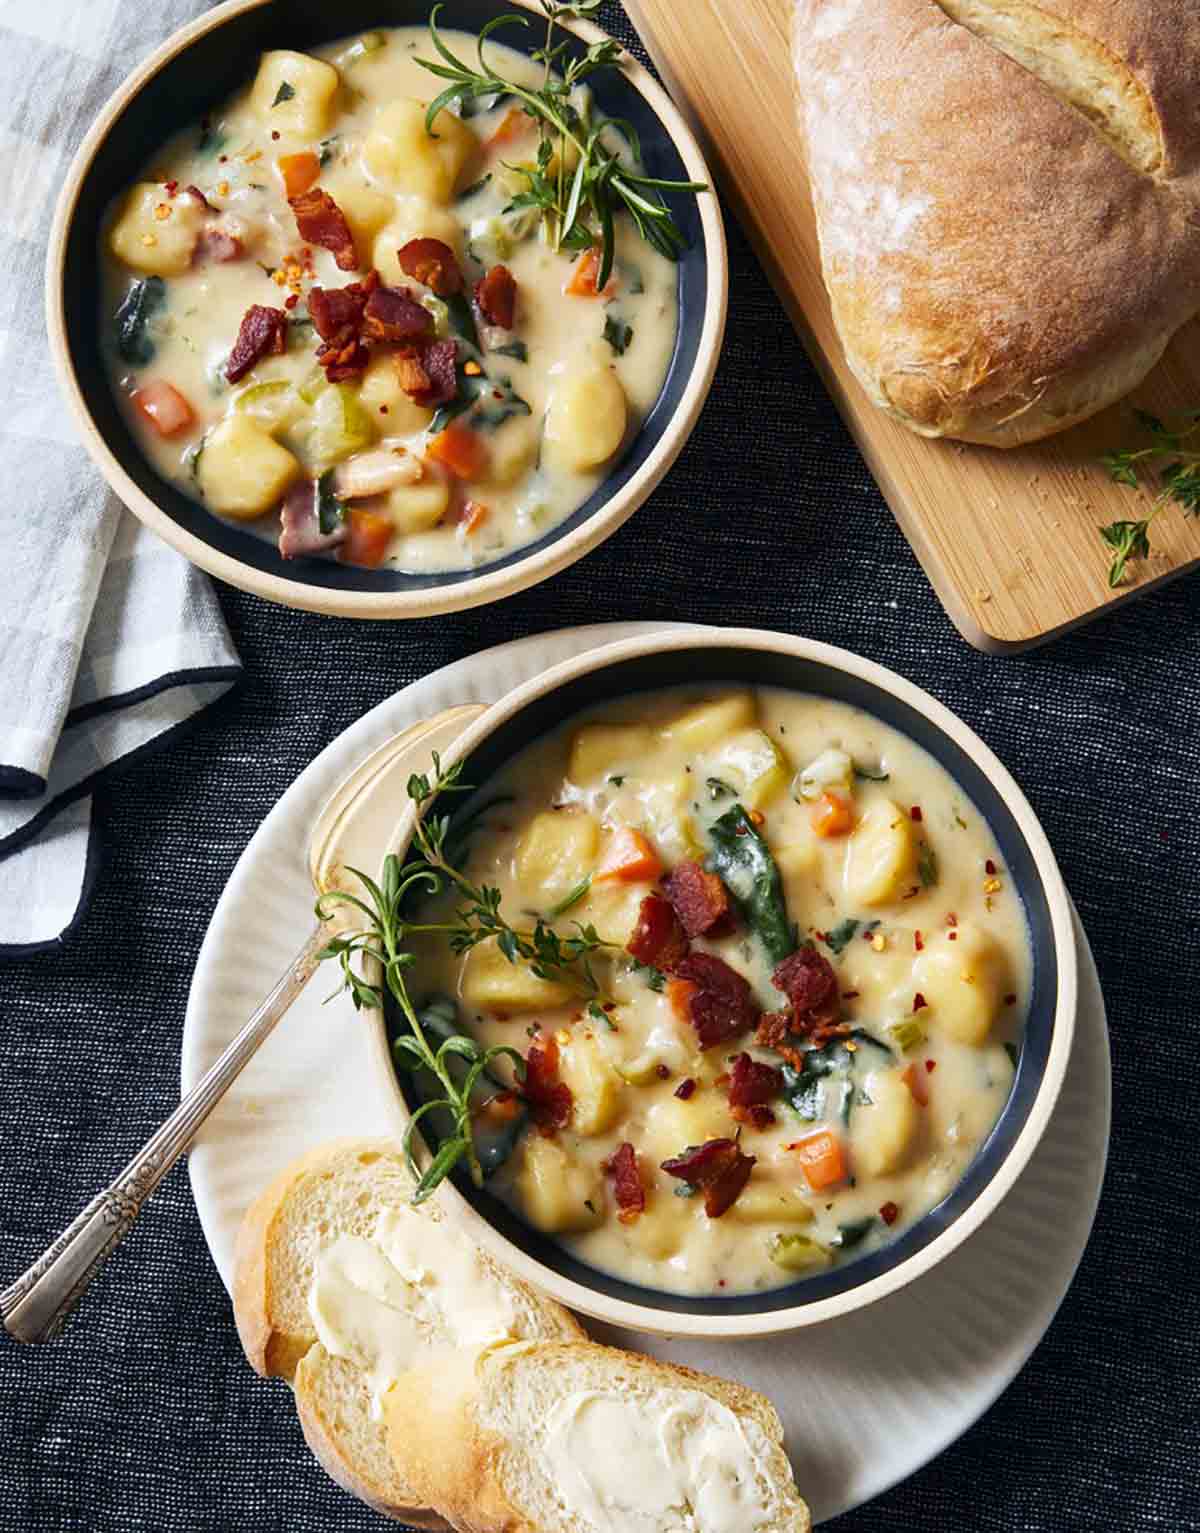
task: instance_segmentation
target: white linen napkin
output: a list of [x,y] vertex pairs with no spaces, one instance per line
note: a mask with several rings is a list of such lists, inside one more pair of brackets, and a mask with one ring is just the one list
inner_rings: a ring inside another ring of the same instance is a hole
[[86,129],[122,76],[164,35],[206,6],[193,0],[167,0],[153,7],[121,7],[115,0],[0,0],[0,204],[7,208],[5,261],[0,274],[0,681],[0,957],[56,942],[82,914],[96,869],[90,794],[100,780],[170,737],[231,686],[241,668],[208,579],[136,522],[108,490],[77,440],[54,380],[45,337],[42,291],[47,236],[61,175]]

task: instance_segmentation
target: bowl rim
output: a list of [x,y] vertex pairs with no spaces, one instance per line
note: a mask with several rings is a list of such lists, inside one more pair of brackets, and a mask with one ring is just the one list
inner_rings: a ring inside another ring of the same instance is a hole
[[[85,448],[118,498],[133,514],[198,567],[236,587],[287,606],[329,615],[374,619],[417,618],[463,610],[505,598],[557,574],[605,541],[646,502],[678,457],[693,430],[715,376],[725,329],[728,298],[728,260],[722,213],[714,179],[690,125],[649,71],[624,49],[622,73],[647,102],[677,150],[690,179],[706,182],[710,191],[697,199],[707,270],[704,314],[696,357],[680,399],[643,463],[621,489],[571,532],[503,568],[449,585],[390,592],[343,590],[286,578],[246,564],[179,525],[129,477],[94,421],[77,378],[71,356],[65,312],[65,261],[69,230],[90,166],[112,125],[147,82],[189,46],[233,17],[277,2],[273,0],[228,0],[175,31],[121,83],[100,112],[74,155],[58,197],[50,231],[44,288],[47,331],[55,374]],[[609,37],[592,22],[581,20],[562,23],[588,44]],[[509,4],[540,14],[537,0],[505,0]]]
[[[1076,1023],[1078,972],[1070,900],[1047,837],[1025,795],[999,758],[965,722],[929,693],[888,668],[842,648],[814,640],[761,629],[712,627],[638,636],[598,647],[559,663],[491,704],[441,755],[446,767],[468,757],[489,735],[534,700],[579,677],[626,660],[681,650],[732,649],[777,653],[815,663],[871,684],[909,705],[942,732],[987,776],[1025,839],[1045,890],[1058,976],[1050,1048],[1025,1124],[983,1189],[946,1229],[909,1257],[873,1279],[826,1298],[787,1308],[736,1314],[688,1312],[614,1298],[556,1272],[513,1244],[447,1179],[438,1192],[473,1239],[508,1270],[576,1312],[616,1326],[666,1336],[684,1336],[716,1340],[780,1334],[838,1318],[875,1303],[927,1273],[972,1235],[1003,1201],[1034,1153],[1057,1102],[1070,1057]],[[371,1013],[372,1046],[401,1130],[411,1116],[393,1069],[383,1012]],[[402,816],[388,850],[403,853],[411,837],[415,815],[410,806]]]

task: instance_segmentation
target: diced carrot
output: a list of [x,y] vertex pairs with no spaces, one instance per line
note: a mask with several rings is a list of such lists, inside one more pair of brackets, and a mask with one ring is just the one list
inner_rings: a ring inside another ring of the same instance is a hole
[[352,508],[347,515],[348,537],[338,548],[338,556],[342,563],[373,568],[381,564],[388,551],[395,529],[391,517],[363,508]]
[[511,108],[505,115],[490,138],[484,143],[484,149],[489,152],[513,143],[532,129],[533,121],[521,108]]
[[626,882],[651,881],[659,878],[664,870],[663,863],[645,835],[631,827],[622,827],[612,834],[595,873],[596,880],[615,879]]
[[487,447],[480,435],[458,420],[453,420],[429,444],[428,455],[460,479],[470,480],[480,477],[487,465],[488,459]]
[[814,806],[810,815],[813,831],[822,838],[835,838],[847,834],[853,829],[855,821],[852,804],[842,796],[831,792],[823,792]]
[[289,198],[300,196],[315,184],[320,174],[320,162],[317,155],[309,150],[297,153],[281,156],[277,163],[283,181],[286,194]]
[[669,1003],[675,1015],[680,1021],[691,1025],[690,999],[699,988],[694,982],[684,979],[670,979],[667,984],[666,991]]
[[819,1193],[835,1186],[845,1180],[847,1173],[846,1159],[840,1141],[829,1130],[822,1130],[806,1137],[792,1145],[799,1157],[802,1171],[811,1188]]
[[916,1102],[921,1106],[927,1106],[929,1099],[929,1094],[927,1072],[914,1061],[905,1068],[901,1078],[907,1086]]
[[153,379],[132,395],[133,402],[147,421],[160,436],[169,437],[191,425],[194,419],[194,414],[186,398],[167,381]]
[[490,514],[488,507],[474,500],[467,500],[460,509],[456,522],[466,536],[474,534],[486,521]]
[[599,247],[591,246],[579,258],[573,266],[571,276],[564,288],[564,294],[590,298],[611,296],[616,290],[616,280],[611,276],[602,292],[597,285],[601,259]]

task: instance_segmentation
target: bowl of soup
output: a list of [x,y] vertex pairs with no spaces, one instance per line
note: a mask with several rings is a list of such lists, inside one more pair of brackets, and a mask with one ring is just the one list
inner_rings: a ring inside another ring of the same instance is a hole
[[[749,629],[634,638],[564,663],[489,709],[440,763],[455,789],[427,812],[454,877],[412,906],[408,993],[421,1030],[435,1049],[455,1033],[496,1049],[471,1098],[478,1175],[459,1166],[443,1187],[478,1240],[521,1275],[576,1310],[621,1325],[675,1334],[739,1336],[785,1330],[850,1312],[921,1276],[976,1229],[1008,1191],[1038,1143],[1063,1081],[1074,1026],[1076,970],[1069,904],[1052,854],[1027,800],[988,747],[936,700],[882,667],[819,643]],[[393,1085],[398,1128],[436,1094],[409,1052],[410,1021],[393,1006],[377,1018],[378,1065]],[[408,809],[394,843],[403,860],[425,856]],[[421,1119],[431,1152],[446,1130],[433,1109]]]
[[[195,563],[232,583],[286,604],[362,617],[418,616],[492,601],[549,576],[596,546],[644,502],[686,442],[712,380],[724,325],[727,273],[720,215],[696,141],[654,79],[620,51],[600,69],[576,68],[605,39],[586,21],[554,30],[554,122],[535,109],[547,68],[529,56],[546,43],[546,18],[536,3],[457,0],[436,9],[354,0],[331,11],[308,0],[231,0],[175,34],[117,92],[84,141],[61,191],[48,268],[48,327],[60,380],[90,453],[125,504]],[[496,87],[463,91],[438,107],[448,72]]]

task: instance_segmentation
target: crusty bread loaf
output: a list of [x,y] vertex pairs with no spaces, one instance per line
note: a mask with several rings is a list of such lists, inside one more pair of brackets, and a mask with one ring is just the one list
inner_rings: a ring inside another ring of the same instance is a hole
[[794,57],[825,280],[849,364],[872,399],[915,432],[1006,446],[1032,441],[1077,423],[1124,395],[1148,373],[1177,329],[1200,310],[1200,120],[1193,83],[1200,60],[1200,6],[1181,0],[796,0]]
[[[628,1507],[668,1485],[666,1459],[660,1472],[652,1447],[667,1436],[666,1410],[679,1412],[678,1437],[669,1439],[684,1454],[694,1447],[704,1419],[692,1413],[714,1410],[721,1431],[729,1429],[747,1446],[749,1473],[735,1488],[745,1510],[733,1518],[739,1533],[809,1533],[811,1517],[794,1484],[778,1415],[768,1400],[746,1387],[621,1350],[584,1342],[527,1342],[459,1353],[448,1366],[412,1372],[384,1398],[389,1445],[398,1470],[462,1533],[596,1533],[597,1527],[619,1529],[637,1525]],[[580,1399],[631,1412],[637,1440],[652,1446],[648,1459],[622,1454],[618,1443],[611,1464],[597,1454],[576,1454],[567,1467],[552,1449],[559,1413]],[[692,1508],[697,1533],[725,1533],[732,1519],[708,1517],[703,1481],[715,1480],[710,1454],[684,1497]],[[594,1485],[602,1517],[588,1516],[573,1478],[576,1469]]]
[[[381,1512],[421,1527],[442,1528],[443,1524],[410,1487],[387,1453],[383,1422],[374,1410],[370,1382],[353,1360],[330,1355],[320,1343],[308,1306],[319,1252],[344,1235],[372,1238],[385,1212],[409,1205],[414,1187],[400,1147],[389,1141],[349,1140],[324,1145],[288,1166],[265,1190],[247,1212],[240,1230],[234,1288],[235,1319],[247,1358],[259,1374],[282,1376],[292,1382],[300,1421],[311,1450],[336,1481]],[[585,1334],[569,1313],[502,1270],[480,1251],[478,1263],[487,1283],[501,1286],[510,1299],[515,1336],[578,1340]],[[436,1199],[418,1206],[421,1214],[438,1223],[446,1218]],[[429,1336],[430,1314],[421,1314],[422,1339],[451,1346],[454,1338]]]

